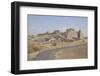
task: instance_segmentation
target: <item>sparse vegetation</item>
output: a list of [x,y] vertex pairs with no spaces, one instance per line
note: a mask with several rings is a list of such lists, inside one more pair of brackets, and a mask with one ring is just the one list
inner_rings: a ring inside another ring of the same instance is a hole
[[52,46],[56,46],[56,43],[52,43]]
[[[44,50],[54,49],[61,48],[65,47],[69,45],[78,45],[85,44],[86,43],[87,45],[87,39],[89,38],[85,37],[83,37],[82,35],[78,35],[82,33],[80,33],[78,33],[81,32],[79,29],[79,32],[77,33],[77,31],[70,29],[72,30],[68,29],[67,31],[63,32],[57,31],[53,31],[55,32],[49,33],[49,32],[41,34],[37,34],[36,36],[34,35],[31,36],[30,34],[28,37],[28,56],[31,56],[29,55],[31,54],[35,54],[32,56],[37,56],[35,55],[43,51]],[[61,57],[61,54],[65,54],[63,55],[62,56],[62,57],[66,55],[64,52],[59,52],[57,55],[58,59],[60,55]],[[32,57],[30,57],[28,57],[30,58]]]

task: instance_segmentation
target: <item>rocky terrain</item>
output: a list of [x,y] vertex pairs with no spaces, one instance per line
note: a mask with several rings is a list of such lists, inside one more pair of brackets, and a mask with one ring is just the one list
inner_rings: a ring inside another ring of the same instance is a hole
[[[41,33],[43,34],[32,35],[28,35],[28,60],[42,60],[57,59],[62,59],[66,58],[64,59],[70,58],[68,59],[73,58],[71,59],[80,58],[87,58],[87,37],[83,36],[82,31],[80,30],[77,31],[71,28],[70,29],[66,29],[66,30],[67,31],[61,32],[58,30],[56,30],[50,33],[51,32]],[[85,51],[81,51],[79,48],[79,47],[84,50]],[[54,57],[53,58],[49,58],[49,56],[50,54],[50,57]],[[73,45],[74,46],[77,46],[75,47],[74,48],[73,50]],[[71,53],[72,56],[70,56],[70,51]],[[78,51],[76,52],[76,54],[74,50]],[[70,49],[67,48],[70,46]],[[80,46],[81,45],[83,46]],[[64,48],[66,49],[63,49]]]

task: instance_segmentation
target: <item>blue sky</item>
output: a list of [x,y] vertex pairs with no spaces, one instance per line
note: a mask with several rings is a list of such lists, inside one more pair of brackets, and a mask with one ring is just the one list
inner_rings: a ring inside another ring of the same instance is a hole
[[55,30],[60,30],[62,32],[69,28],[74,28],[76,30],[80,30],[78,29],[82,30],[83,33],[86,37],[87,35],[88,31],[87,33],[88,27],[88,18],[86,17],[70,16],[56,16],[42,15],[28,15],[27,18],[28,16],[27,20],[28,18],[27,22],[28,20],[28,34],[30,35],[34,35],[47,32],[53,32]]

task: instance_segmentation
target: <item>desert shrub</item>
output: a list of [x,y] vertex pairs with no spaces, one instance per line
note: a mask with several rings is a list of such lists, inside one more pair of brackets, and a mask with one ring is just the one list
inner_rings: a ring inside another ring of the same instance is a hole
[[39,51],[41,48],[41,46],[37,43],[31,40],[28,40],[28,53],[31,53]]
[[45,38],[45,41],[49,41],[49,38]]
[[56,46],[57,44],[56,43],[52,43],[52,46]]
[[41,49],[42,48],[38,45],[33,45],[32,48],[34,51],[37,51]]

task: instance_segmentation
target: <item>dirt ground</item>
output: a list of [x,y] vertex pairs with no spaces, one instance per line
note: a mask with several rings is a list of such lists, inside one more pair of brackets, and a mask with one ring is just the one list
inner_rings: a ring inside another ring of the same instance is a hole
[[81,46],[73,47],[62,50],[58,52],[57,52],[55,56],[56,56],[56,59],[75,59],[84,58],[88,58],[88,52],[87,45],[85,45]]

